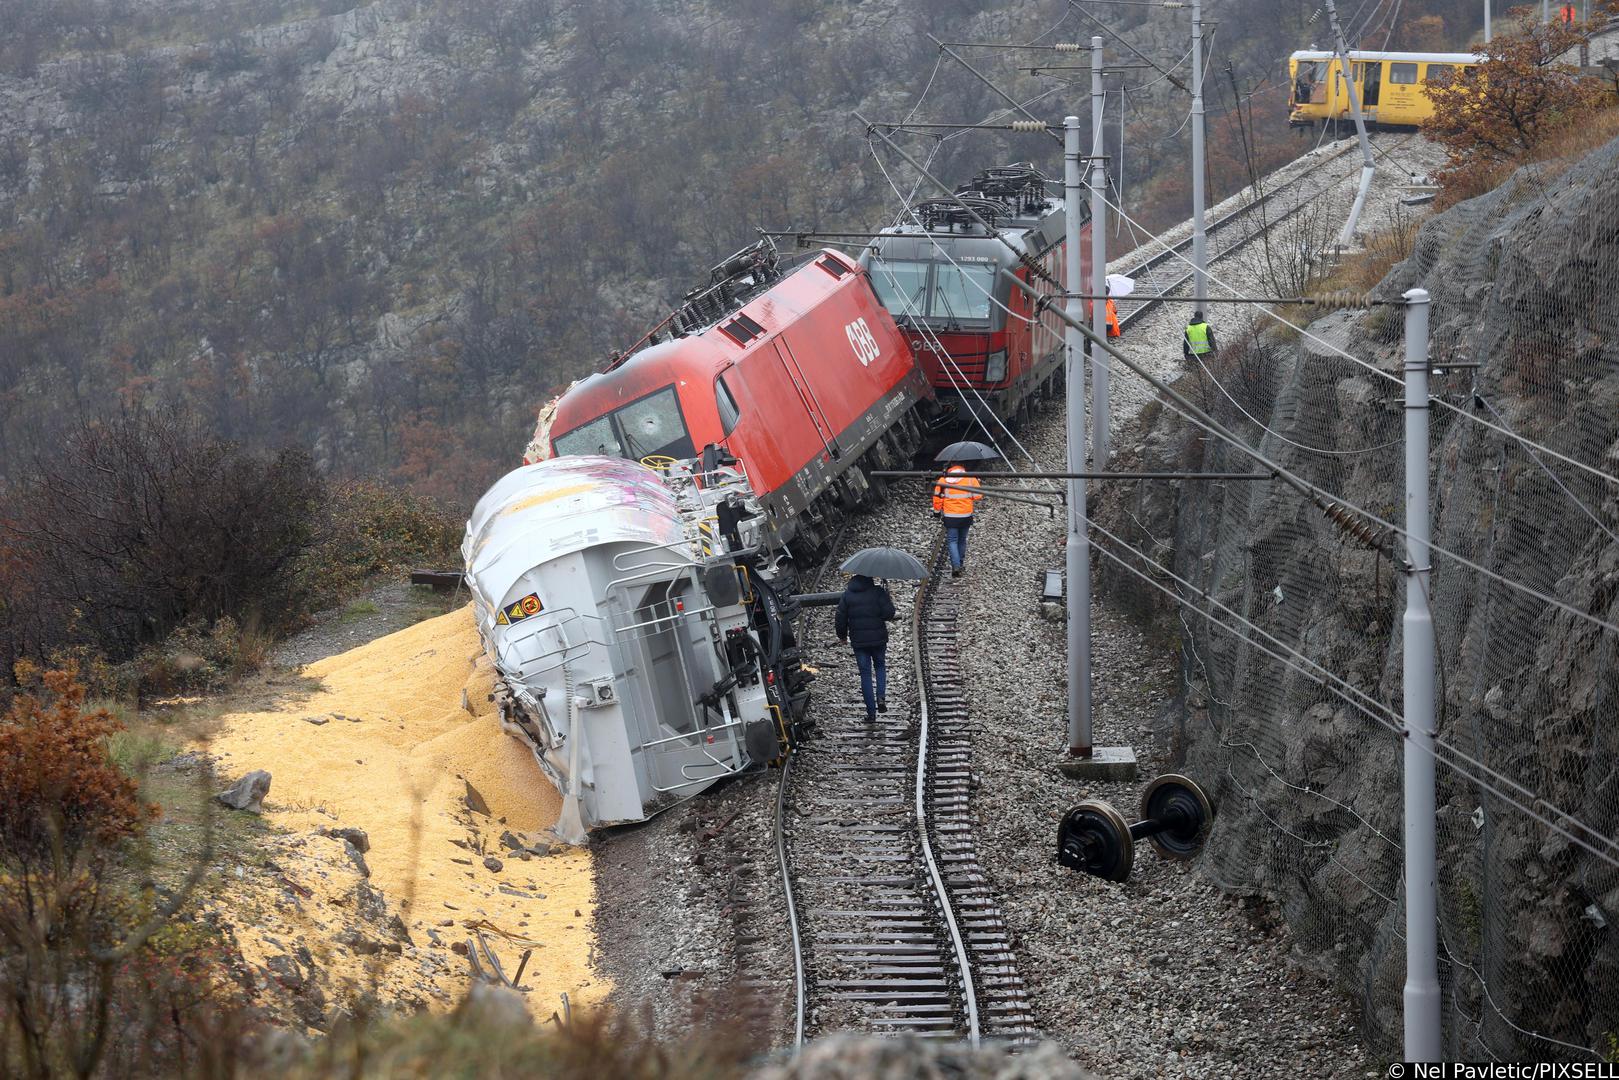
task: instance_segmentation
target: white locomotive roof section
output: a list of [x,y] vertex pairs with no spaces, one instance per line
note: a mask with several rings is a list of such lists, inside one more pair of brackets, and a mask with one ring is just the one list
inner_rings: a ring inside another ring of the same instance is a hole
[[510,588],[530,569],[584,548],[620,542],[658,546],[682,544],[684,533],[678,504],[659,477],[644,466],[624,459],[593,456],[564,456],[520,467],[505,475],[479,500],[470,519],[462,552],[474,592],[490,609],[505,602]]
[[[1365,51],[1351,50],[1348,54],[1351,61],[1427,62],[1449,64],[1480,64],[1487,58],[1483,54],[1460,53],[1430,53]],[[1330,50],[1300,50],[1291,54],[1290,59],[1316,61],[1333,59],[1336,54]]]

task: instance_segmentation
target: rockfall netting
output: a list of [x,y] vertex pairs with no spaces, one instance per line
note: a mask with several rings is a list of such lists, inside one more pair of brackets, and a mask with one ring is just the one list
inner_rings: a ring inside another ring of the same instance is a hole
[[[1427,222],[1408,257],[1374,291],[1384,301],[1418,286],[1431,292],[1431,357],[1432,597],[1440,671],[1438,803],[1440,966],[1446,1055],[1470,1060],[1619,1058],[1619,392],[1619,142],[1571,166],[1531,166],[1500,188]],[[1241,439],[1328,494],[1312,501],[1281,482],[1143,485],[1105,500],[1094,534],[1106,589],[1154,597],[1180,622],[1188,695],[1181,731],[1188,770],[1216,795],[1220,817],[1204,865],[1229,888],[1280,899],[1298,943],[1364,1002],[1365,1030],[1373,1051],[1399,1056],[1405,964],[1402,829],[1402,625],[1405,545],[1397,527],[1404,524],[1403,309],[1378,306],[1316,318],[1306,333],[1253,333],[1188,371],[1178,386]],[[1143,466],[1242,472],[1253,459],[1168,409],[1144,435]]]

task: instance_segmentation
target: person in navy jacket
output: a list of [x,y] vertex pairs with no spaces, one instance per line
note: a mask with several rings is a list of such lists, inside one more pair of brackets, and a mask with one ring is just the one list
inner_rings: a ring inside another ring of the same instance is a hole
[[896,618],[895,606],[887,589],[877,584],[868,576],[856,574],[852,577],[837,606],[835,624],[838,639],[851,645],[860,671],[861,689],[868,721],[874,721],[877,712],[886,713],[886,648],[888,640],[888,623]]

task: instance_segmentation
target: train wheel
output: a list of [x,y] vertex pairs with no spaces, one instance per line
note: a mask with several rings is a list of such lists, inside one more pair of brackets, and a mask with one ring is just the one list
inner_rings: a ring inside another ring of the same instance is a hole
[[1166,827],[1151,836],[1150,842],[1161,857],[1184,861],[1192,858],[1204,847],[1213,822],[1215,810],[1201,787],[1189,778],[1178,774],[1163,774],[1156,778],[1143,793],[1140,803],[1140,815],[1143,819],[1164,822]]
[[1110,881],[1121,882],[1128,880],[1133,865],[1134,843],[1128,823],[1110,804],[1099,800],[1087,800],[1071,808],[1064,817],[1059,828],[1058,863]]

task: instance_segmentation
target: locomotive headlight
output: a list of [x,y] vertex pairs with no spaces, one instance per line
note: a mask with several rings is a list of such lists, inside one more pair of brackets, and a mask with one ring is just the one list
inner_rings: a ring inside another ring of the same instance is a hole
[[1003,349],[992,353],[986,358],[985,375],[986,382],[997,383],[1002,381],[1006,378],[1007,368],[1007,351]]

